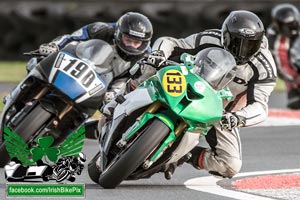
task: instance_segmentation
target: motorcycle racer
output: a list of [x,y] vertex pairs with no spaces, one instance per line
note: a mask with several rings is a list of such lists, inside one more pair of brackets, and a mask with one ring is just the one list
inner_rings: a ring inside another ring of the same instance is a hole
[[[104,104],[109,102],[113,98],[115,94],[121,87],[123,83],[127,80],[130,75],[129,71],[135,63],[143,57],[147,53],[151,51],[150,45],[153,34],[153,29],[152,24],[146,16],[140,13],[134,12],[128,12],[123,15],[114,23],[97,22],[84,26],[78,30],[71,34],[63,35],[56,38],[51,42],[40,45],[39,52],[42,54],[48,55],[61,49],[71,42],[76,41],[84,41],[92,39],[100,39],[105,41],[112,46],[114,55],[105,68],[96,68],[96,72],[100,74],[108,86],[108,92],[107,92],[104,100]],[[98,132],[96,131],[98,120],[86,122],[86,136],[91,139],[97,138]],[[148,77],[148,73],[153,74],[156,69],[149,67],[143,69],[142,73]]]
[[[210,173],[218,176],[230,178],[237,174],[242,166],[241,149],[241,143],[239,133],[239,127],[252,126],[261,122],[266,119],[268,112],[268,103],[269,97],[275,86],[277,74],[274,60],[268,48],[268,42],[265,36],[264,26],[258,16],[251,12],[243,10],[237,10],[230,13],[223,23],[221,30],[215,29],[206,30],[202,32],[193,34],[185,38],[179,39],[168,37],[158,38],[152,47],[154,51],[159,51],[162,57],[156,59],[160,61],[166,58],[177,61],[181,54],[185,52],[195,55],[203,49],[210,47],[217,47],[226,49],[233,55],[237,63],[237,67],[236,76],[228,86],[233,94],[234,98],[230,101],[224,103],[225,112],[220,124],[217,124],[207,133],[206,140],[211,148],[196,147],[188,154],[178,161],[177,166],[181,164],[185,161],[191,164],[197,169],[206,169]],[[113,101],[104,107],[104,113],[110,115],[115,102]],[[176,167],[175,166],[165,170],[165,178],[170,179]]]
[[300,70],[300,43],[299,36],[300,18],[300,14],[297,8],[293,5],[288,3],[283,3],[285,4],[280,4],[274,7],[271,14],[272,23],[270,25],[267,30],[267,35],[270,45],[270,49],[273,55],[275,61],[277,65],[278,75],[285,83],[287,91],[287,95],[288,101],[287,106],[292,109],[300,109],[300,80],[299,76]]
[[[230,102],[225,102],[225,112],[220,124],[216,124],[207,134],[206,139],[211,148],[195,147],[190,153],[188,162],[198,169],[205,169],[212,174],[230,178],[237,174],[242,166],[241,151],[241,145],[239,131],[239,127],[251,126],[259,123],[266,119],[268,111],[268,102],[269,96],[274,88],[276,79],[276,69],[274,61],[268,47],[268,43],[264,33],[264,27],[260,19],[252,12],[241,10],[237,11],[232,11],[223,23],[221,30],[214,29],[205,31],[191,35],[183,39],[177,39],[169,37],[160,38],[153,44],[153,49],[163,51],[166,57],[173,57],[179,55],[183,52],[196,53],[202,49],[214,46],[227,49],[234,56],[237,63],[237,67],[236,76],[228,86],[234,97]],[[166,177],[170,178],[175,170],[166,171]]]

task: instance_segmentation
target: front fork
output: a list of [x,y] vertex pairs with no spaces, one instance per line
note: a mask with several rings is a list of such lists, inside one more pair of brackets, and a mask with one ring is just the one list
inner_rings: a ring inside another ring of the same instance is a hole
[[158,148],[152,153],[151,157],[144,162],[143,167],[143,168],[147,169],[156,161],[161,157],[166,149],[171,146],[178,136],[187,128],[187,125],[183,120],[175,129],[173,121],[167,116],[163,114],[159,113],[154,113],[162,106],[161,102],[157,101],[156,101],[148,107],[148,108],[142,115],[138,117],[136,122],[123,134],[121,139],[116,143],[119,148],[123,148],[128,142],[138,131],[140,129],[151,119],[155,117],[161,120],[164,124],[170,128],[170,132],[168,136]]

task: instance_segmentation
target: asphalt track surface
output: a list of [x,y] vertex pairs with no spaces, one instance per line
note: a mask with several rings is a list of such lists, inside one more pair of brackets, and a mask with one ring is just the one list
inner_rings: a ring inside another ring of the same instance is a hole
[[[84,183],[86,188],[85,193],[85,199],[114,200],[151,200],[155,199],[172,200],[176,199],[203,200],[251,199],[300,199],[300,159],[299,157],[300,147],[299,143],[300,139],[299,122],[300,116],[298,112],[294,115],[281,113],[290,113],[285,111],[286,98],[284,93],[273,93],[270,100],[271,115],[262,127],[243,128],[241,131],[241,136],[243,151],[243,164],[240,174],[231,179],[217,179],[203,170],[197,170],[186,164],[177,168],[173,177],[171,180],[165,180],[163,174],[157,174],[148,179],[133,181],[124,181],[120,186],[115,189],[104,189],[90,180],[87,173],[86,168],[81,176],[78,176],[75,183]],[[97,142],[92,140],[86,140],[84,149],[89,161],[97,150]],[[6,186],[7,182],[4,177],[4,170],[0,167],[0,199],[6,199]],[[3,92],[3,87],[0,83],[0,92]],[[77,198],[56,198],[59,199],[79,199]],[[25,198],[23,197],[19,199],[38,199],[36,198]],[[276,109],[283,111],[278,113]],[[202,145],[206,145],[203,140]],[[51,181],[47,183],[56,183]]]

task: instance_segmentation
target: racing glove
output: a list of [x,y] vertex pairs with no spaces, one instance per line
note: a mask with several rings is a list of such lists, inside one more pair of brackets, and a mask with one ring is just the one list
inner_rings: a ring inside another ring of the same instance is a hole
[[242,117],[239,117],[236,113],[226,112],[222,117],[220,123],[222,129],[231,131],[232,129],[236,127],[240,127],[245,126],[245,119],[242,119]]
[[58,51],[59,49],[59,48],[56,44],[51,42],[52,43],[45,43],[40,45],[39,49],[39,53],[40,53],[44,55],[49,55],[53,53]]
[[112,116],[115,108],[117,105],[118,104],[116,100],[114,99],[112,100],[101,108],[101,110],[100,110],[104,116],[108,118]]
[[145,55],[144,60],[143,60],[145,64],[151,65],[152,66],[156,68],[158,68],[162,67],[166,60],[167,60],[165,56],[163,51],[154,51],[149,54]]

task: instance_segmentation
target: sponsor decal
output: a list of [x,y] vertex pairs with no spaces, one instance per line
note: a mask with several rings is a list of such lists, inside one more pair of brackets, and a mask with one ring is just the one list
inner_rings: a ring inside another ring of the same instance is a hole
[[194,83],[194,87],[199,94],[200,92],[200,94],[204,92],[205,88],[205,86],[202,82],[198,81]]
[[144,38],[145,37],[145,33],[141,32],[138,32],[133,30],[129,30],[129,35],[136,36],[137,37]]
[[251,37],[255,36],[255,31],[251,30],[252,29],[243,28],[241,29],[239,29],[239,33],[246,37]]

